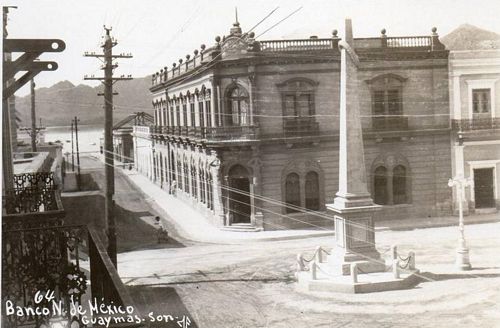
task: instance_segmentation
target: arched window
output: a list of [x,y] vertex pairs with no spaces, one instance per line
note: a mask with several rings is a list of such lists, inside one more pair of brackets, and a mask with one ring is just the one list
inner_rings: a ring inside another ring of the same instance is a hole
[[320,208],[319,178],[318,173],[314,171],[311,171],[306,174],[305,191],[305,207],[310,210],[319,210]]
[[384,205],[388,204],[387,183],[388,182],[387,175],[387,170],[384,166],[380,166],[375,169],[374,176],[374,202],[380,205]]
[[178,187],[180,190],[184,190],[183,187],[183,183],[182,174],[183,174],[181,162],[179,159],[177,162],[177,167],[176,176],[177,174]]
[[189,174],[188,161],[185,159],[183,163],[184,164],[183,167],[184,185],[185,186],[184,190],[187,194],[188,193],[190,192],[189,183]]
[[406,173],[406,168],[401,165],[397,165],[393,170],[393,200],[394,204],[404,204],[408,202],[407,192]]
[[207,189],[208,193],[207,198],[208,202],[207,207],[211,210],[213,210],[213,201],[212,182],[212,174],[209,172],[208,171],[207,178]]
[[[285,189],[285,198],[287,204],[295,206],[300,207],[301,203],[300,196],[300,179],[298,174],[294,173],[291,173],[286,176]],[[286,213],[292,213],[297,212],[296,208],[286,207]]]
[[238,86],[231,90],[229,94],[229,102],[228,107],[230,111],[229,116],[230,121],[230,125],[237,125],[244,126],[249,124],[249,100],[248,93],[242,87]]
[[191,171],[192,189],[193,191],[192,196],[196,199],[198,198],[198,194],[197,196],[198,190],[197,171],[196,166],[194,162],[192,162],[191,165]]

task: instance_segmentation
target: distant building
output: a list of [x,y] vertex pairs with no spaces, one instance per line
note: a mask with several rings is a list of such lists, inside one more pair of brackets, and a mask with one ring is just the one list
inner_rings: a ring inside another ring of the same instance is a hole
[[[256,41],[253,33],[244,33],[236,21],[227,36],[219,38],[212,47],[201,46],[200,50],[153,75],[151,90],[155,112],[155,126],[134,126],[135,167],[165,190],[184,200],[203,213],[216,225],[227,229],[266,230],[333,224],[324,218],[325,204],[332,203],[338,188],[338,158],[340,55],[336,30],[330,38],[312,37],[308,39]],[[378,218],[432,217],[451,214],[451,189],[446,185],[451,175],[450,125],[449,118],[448,52],[440,42],[435,30],[430,36],[388,37],[384,29],[378,38],[354,38],[355,49],[360,58],[358,87],[361,100],[362,123],[369,189],[375,202],[382,206]]]
[[154,119],[152,115],[144,112],[138,112],[128,116],[113,126],[113,147],[115,160],[125,163],[134,163],[134,150],[132,134],[134,125],[154,125]]
[[[466,191],[467,208],[472,212],[496,212],[500,207],[500,65],[500,49],[488,49],[464,50],[451,51],[450,56],[450,107],[452,118],[452,133],[453,174],[469,177],[472,184]],[[459,200],[454,196],[455,204]]]

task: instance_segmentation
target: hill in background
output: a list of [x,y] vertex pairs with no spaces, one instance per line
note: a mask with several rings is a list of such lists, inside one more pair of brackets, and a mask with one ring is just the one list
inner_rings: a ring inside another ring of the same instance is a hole
[[[103,92],[103,86],[93,87],[82,84],[76,86],[68,81],[62,81],[48,88],[44,88],[36,89],[36,108],[37,122],[41,117],[43,126],[61,126],[70,125],[71,120],[77,115],[82,125],[103,123],[104,117],[104,97],[96,95],[100,92]],[[114,122],[118,122],[131,113],[144,111],[152,113],[151,97],[149,93],[150,82],[150,78],[138,78],[128,81],[120,81],[115,83],[114,90],[120,94],[114,97],[114,110],[113,114]],[[20,121],[19,126],[30,126],[31,122],[31,101],[30,95],[22,97],[16,97],[16,108]]]
[[445,36],[440,39],[442,43],[446,45],[447,49],[452,50],[469,50],[492,49],[500,49],[500,34],[491,31],[485,30],[469,24],[463,24]]

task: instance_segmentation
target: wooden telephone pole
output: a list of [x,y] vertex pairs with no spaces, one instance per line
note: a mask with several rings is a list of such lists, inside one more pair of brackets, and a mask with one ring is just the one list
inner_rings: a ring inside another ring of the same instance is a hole
[[35,99],[35,84],[34,79],[31,79],[30,83],[31,95],[31,144],[32,152],[37,152],[36,145],[37,129],[36,124],[36,120]]
[[105,219],[107,227],[108,245],[108,254],[116,268],[117,264],[116,233],[114,215],[113,211],[114,207],[114,167],[113,144],[112,136],[113,120],[112,112],[113,110],[113,95],[118,94],[113,92],[113,85],[116,81],[123,80],[130,80],[133,78],[129,75],[127,76],[113,77],[113,71],[118,65],[112,62],[114,58],[131,58],[132,54],[126,54],[112,55],[112,48],[117,45],[117,41],[113,39],[110,35],[111,28],[104,27],[106,33],[104,39],[102,46],[103,50],[103,54],[90,53],[86,52],[83,56],[90,57],[95,57],[101,60],[104,59],[102,68],[104,71],[104,77],[85,76],[84,80],[100,80],[104,85],[104,93],[97,95],[103,95],[105,104],[104,154],[105,166],[105,176],[106,180],[105,187]]

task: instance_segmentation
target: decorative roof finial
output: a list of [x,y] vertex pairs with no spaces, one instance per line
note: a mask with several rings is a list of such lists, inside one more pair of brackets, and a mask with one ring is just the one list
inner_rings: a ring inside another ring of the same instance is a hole
[[238,14],[237,7],[235,7],[235,25],[239,25],[238,18]]

